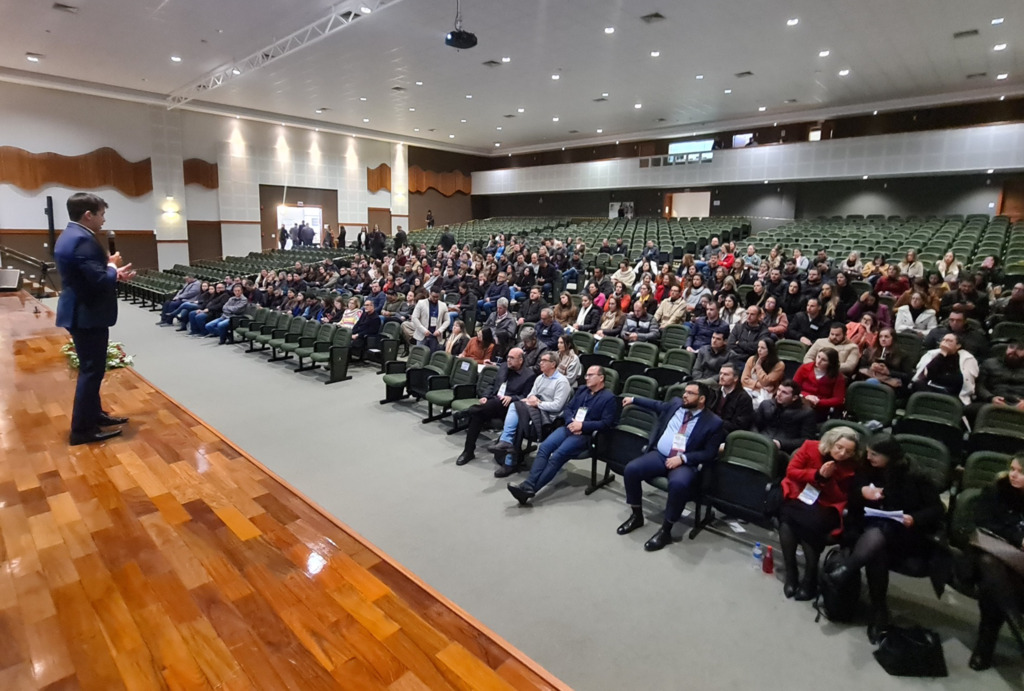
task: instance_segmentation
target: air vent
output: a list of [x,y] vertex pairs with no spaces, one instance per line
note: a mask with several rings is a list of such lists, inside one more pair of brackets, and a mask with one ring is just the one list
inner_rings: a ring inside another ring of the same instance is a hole
[[661,123],[666,121],[666,118],[658,118],[657,117],[656,122]]
[[968,80],[985,78],[988,76],[986,72],[979,72],[975,73],[967,74],[966,78]]
[[507,114],[503,116],[506,118],[514,118],[517,116],[514,114]]
[[745,78],[753,76],[753,72],[749,71],[745,71],[737,73],[734,76],[739,79]]
[[402,92],[406,90],[404,87],[399,86],[395,86],[390,90],[398,92]]
[[794,98],[789,98],[791,99],[787,99],[783,102],[786,104],[794,104],[798,102],[798,100]]
[[578,134],[579,132],[579,130],[575,130],[575,129],[573,130],[569,130],[568,134]]
[[489,60],[482,63],[484,66],[493,68],[494,67],[498,67],[502,64],[500,62],[493,60]]
[[958,31],[953,34],[953,39],[960,39],[977,36],[979,35],[979,31],[976,29],[972,29],[970,30]]
[[80,8],[73,6],[62,3],[56,2],[52,5],[52,9],[59,11],[68,13],[73,14],[77,14]]
[[641,20],[649,24],[657,23],[666,19],[663,15],[658,12],[654,12],[649,14],[648,14],[641,17]]
[[604,97],[601,97],[593,99],[593,102],[604,102],[608,101],[608,99]]
[[428,129],[428,132],[435,132],[437,131],[436,128],[432,128]]

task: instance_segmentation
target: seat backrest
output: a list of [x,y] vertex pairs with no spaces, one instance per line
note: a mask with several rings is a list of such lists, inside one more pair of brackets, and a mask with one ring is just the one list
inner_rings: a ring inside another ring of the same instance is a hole
[[605,388],[606,388],[614,393],[618,393],[620,377],[618,372],[614,369],[610,367],[602,367],[605,375]]
[[690,373],[696,358],[696,354],[683,348],[675,348],[666,351],[662,354],[661,365],[680,369],[686,373]]
[[906,367],[915,367],[924,351],[923,341],[922,337],[915,332],[911,331],[904,331],[896,334],[896,343],[899,350],[905,358]]
[[658,423],[657,415],[653,412],[633,405],[623,407],[617,423],[616,428],[634,434],[643,438],[648,439]]
[[322,343],[330,343],[334,339],[337,328],[336,324],[323,324],[317,334],[315,342]]
[[460,357],[454,360],[453,367],[450,380],[452,387],[459,385],[472,384],[476,382],[478,374],[477,363],[474,359]]
[[997,323],[993,330],[992,335],[992,341],[1011,341],[1024,339],[1024,323],[1008,321]]
[[615,337],[605,336],[596,343],[594,349],[594,353],[605,355],[615,360],[621,359],[625,350],[625,343],[622,339]]
[[336,327],[332,335],[331,345],[335,347],[348,347],[351,343],[351,336],[352,334],[350,329],[341,327]]
[[912,464],[929,476],[940,493],[949,489],[952,483],[953,467],[948,450],[944,444],[928,437],[910,434],[898,434],[893,437],[900,442],[904,452],[911,460]]
[[672,324],[664,328],[661,332],[660,342],[661,350],[665,351],[675,348],[685,348],[690,332],[689,326],[681,324]]
[[905,411],[905,418],[910,419],[914,418],[935,421],[948,421],[950,425],[960,427],[963,414],[963,404],[958,397],[938,393],[922,391],[912,394],[908,400]]
[[579,355],[588,354],[592,353],[595,345],[595,340],[592,334],[581,331],[575,331],[572,335],[573,344]]
[[980,451],[970,454],[965,463],[961,484],[961,489],[981,489],[991,485],[999,474],[1005,472],[1009,467],[1010,455],[989,451]]
[[256,311],[253,317],[252,326],[257,328],[265,324],[272,313],[272,311],[263,307],[259,307]]
[[627,359],[643,363],[652,367],[656,365],[658,357],[658,347],[654,344],[642,342],[631,343],[628,350]]
[[857,421],[864,422],[875,420],[887,427],[895,415],[895,391],[889,386],[871,384],[866,382],[854,382],[847,387],[845,402],[846,411]]
[[322,323],[316,320],[308,320],[304,325],[301,332],[301,337],[306,338],[316,338],[321,329]]
[[782,360],[802,361],[804,356],[808,350],[808,346],[797,340],[785,339],[781,339],[776,344],[776,350],[778,358]]
[[416,345],[411,347],[406,363],[407,370],[425,366],[431,355],[430,347],[423,345]]
[[292,318],[292,320],[288,327],[287,332],[288,335],[301,335],[308,321],[303,317],[297,316]]
[[634,375],[627,378],[623,385],[621,395],[624,396],[638,396],[652,399],[656,398],[658,387],[657,381],[650,377],[639,375]]
[[431,354],[425,367],[433,370],[440,374],[450,374],[455,360],[451,354],[444,351],[438,351]]
[[477,396],[482,397],[487,393],[493,384],[497,377],[500,369],[494,365],[488,365],[479,371],[477,378]]
[[761,472],[768,478],[772,480],[781,478],[781,469],[776,457],[776,449],[773,441],[767,437],[758,433],[739,430],[731,432],[727,437],[724,450],[718,460],[747,467]]
[[400,324],[397,322],[386,322],[379,333],[380,337],[389,340],[399,340],[400,328]]
[[686,386],[686,382],[681,382],[668,387],[663,395],[662,400],[666,402],[674,398],[682,398]]
[[820,431],[821,436],[830,430],[837,427],[848,427],[856,432],[862,443],[872,436],[872,432],[865,426],[857,422],[849,420],[834,419],[830,419],[823,424]]
[[1011,432],[1024,435],[1024,412],[1012,407],[987,404],[979,411],[976,421],[975,431]]
[[279,329],[287,329],[292,319],[291,315],[286,312],[280,312],[273,315],[268,319],[267,326],[269,326],[276,330]]

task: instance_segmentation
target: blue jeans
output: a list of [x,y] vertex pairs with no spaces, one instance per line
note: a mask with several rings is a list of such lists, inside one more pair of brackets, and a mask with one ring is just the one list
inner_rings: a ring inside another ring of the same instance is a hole
[[629,462],[624,471],[623,478],[626,491],[626,501],[630,506],[637,507],[641,506],[643,482],[658,477],[667,477],[669,483],[665,514],[665,523],[674,523],[680,519],[684,508],[691,495],[690,487],[698,476],[696,467],[685,465],[669,470],[665,466],[666,457],[654,449]]
[[[499,438],[500,440],[509,443],[513,443],[518,425],[519,419],[515,403],[508,405],[502,432]],[[507,454],[503,464],[511,466],[514,462],[511,454]]]
[[173,315],[177,313],[180,308],[184,304],[184,301],[176,300],[169,300],[163,304],[161,316],[161,322],[164,323],[169,324],[173,323]]
[[205,334],[205,327],[206,323],[210,317],[209,313],[203,312],[196,310],[191,313],[188,318],[192,336],[193,335],[201,335]]
[[228,327],[230,323],[230,317],[222,317],[211,321],[207,322],[205,326],[206,333],[209,335],[216,335],[220,337],[221,342],[225,341]]
[[590,442],[590,435],[575,435],[563,426],[554,430],[540,446],[532,467],[527,482],[535,492],[549,484],[564,464],[589,448]]
[[496,299],[489,302],[485,300],[479,300],[477,303],[477,310],[480,321],[484,321],[496,307]]
[[200,307],[197,303],[189,302],[185,302],[180,305],[178,312],[174,316],[178,318],[181,325],[180,330],[185,330],[187,327],[189,315]]

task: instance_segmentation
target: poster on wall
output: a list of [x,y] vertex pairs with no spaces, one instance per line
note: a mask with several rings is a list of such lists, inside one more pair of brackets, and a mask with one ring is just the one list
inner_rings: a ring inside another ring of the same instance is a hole
[[299,235],[294,230],[304,225],[312,229],[313,233],[310,241],[307,233],[307,243],[311,242],[312,245],[320,246],[322,231],[322,207],[315,206],[278,205],[277,210],[277,228],[285,227],[288,232],[287,244],[282,249],[291,249],[295,243],[294,236]]
[[611,202],[609,205],[609,219],[622,218],[629,219],[633,218],[634,212],[634,203],[631,201],[627,201],[623,202]]

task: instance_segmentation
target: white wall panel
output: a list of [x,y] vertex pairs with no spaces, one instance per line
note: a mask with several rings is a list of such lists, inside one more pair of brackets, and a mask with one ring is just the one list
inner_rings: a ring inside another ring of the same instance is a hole
[[262,250],[260,227],[257,223],[232,223],[226,222],[221,225],[222,241],[222,249],[225,256],[245,256],[250,252]]

